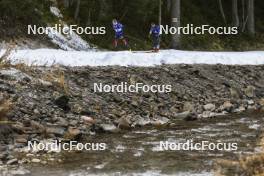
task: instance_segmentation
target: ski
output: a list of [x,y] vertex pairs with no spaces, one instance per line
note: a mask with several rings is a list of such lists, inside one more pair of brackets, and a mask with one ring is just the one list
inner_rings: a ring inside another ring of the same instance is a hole
[[133,53],[158,53],[160,51],[148,50],[146,51],[130,51]]

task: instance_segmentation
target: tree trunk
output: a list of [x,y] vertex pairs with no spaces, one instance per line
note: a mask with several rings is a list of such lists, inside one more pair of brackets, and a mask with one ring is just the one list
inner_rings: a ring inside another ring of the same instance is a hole
[[159,19],[158,20],[160,26],[162,23],[162,0],[159,0]]
[[218,0],[219,9],[222,17],[225,24],[227,24],[226,20],[226,16],[225,15],[222,3],[222,0]]
[[69,5],[72,6],[74,4],[75,0],[69,0]]
[[254,35],[255,33],[255,26],[254,11],[254,0],[248,0],[248,6],[247,11],[248,9],[248,15],[247,28],[250,35]]
[[76,9],[75,10],[74,19],[77,20],[79,15],[80,7],[80,1],[82,0],[77,0]]
[[244,32],[246,27],[247,19],[245,12],[245,0],[242,0],[242,4],[241,2],[242,8],[242,14],[241,27],[241,31]]
[[170,11],[171,9],[171,0],[167,0],[167,10]]
[[65,8],[69,8],[70,4],[70,1],[68,0],[64,0],[64,6]]
[[[171,27],[176,27],[176,28],[180,27],[180,26],[181,8],[180,9],[181,1],[179,0],[171,0]],[[172,35],[171,47],[174,49],[178,49],[180,46],[180,34],[176,34],[178,33]]]
[[105,0],[101,0],[99,1],[100,3],[100,11],[99,16],[103,18],[104,18],[108,17],[109,13],[109,11],[112,11],[108,9],[110,9],[110,5],[109,1]]
[[91,21],[91,10],[89,8],[88,13],[88,17],[86,23],[87,26],[91,26],[92,22]]
[[239,27],[239,22],[238,7],[238,0],[232,0],[232,22],[233,26],[238,27]]

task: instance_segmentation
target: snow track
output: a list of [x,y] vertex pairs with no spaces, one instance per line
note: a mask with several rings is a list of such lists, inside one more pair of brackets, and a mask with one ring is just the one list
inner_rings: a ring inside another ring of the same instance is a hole
[[[264,64],[264,51],[240,52],[202,52],[190,51],[168,50],[163,50],[158,53],[140,53],[142,52],[135,53],[128,51],[117,52],[97,51],[66,51],[54,49],[39,49],[35,50],[18,50],[13,52],[10,57],[13,63],[25,63],[29,65],[50,66],[56,64],[67,66],[109,66],[113,65],[126,66],[153,66],[165,64],[214,64],[237,65],[259,65]],[[0,54],[4,52],[3,49]]]

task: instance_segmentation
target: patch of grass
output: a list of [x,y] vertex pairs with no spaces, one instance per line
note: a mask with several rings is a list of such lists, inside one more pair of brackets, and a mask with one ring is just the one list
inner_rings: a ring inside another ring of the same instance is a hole
[[11,65],[9,58],[12,52],[13,51],[15,46],[14,45],[10,45],[5,51],[3,55],[0,56],[0,69],[5,68],[9,68]]
[[18,63],[16,64],[11,66],[14,68],[21,71],[21,72],[26,73],[30,75],[30,74],[34,73],[34,66],[33,65],[29,66],[24,63]]
[[42,79],[46,81],[50,82],[54,85],[58,87],[64,91],[64,93],[69,94],[69,90],[68,85],[66,81],[64,72],[60,70],[55,70],[57,71],[51,71],[44,75]]
[[28,73],[29,73],[29,74],[34,72],[34,71],[33,67],[34,68],[33,64],[30,66],[29,66],[24,63],[20,63],[12,64],[10,58],[11,53],[15,50],[15,45],[13,44],[11,44],[0,57],[0,69],[7,69],[14,68],[21,71],[21,72]]

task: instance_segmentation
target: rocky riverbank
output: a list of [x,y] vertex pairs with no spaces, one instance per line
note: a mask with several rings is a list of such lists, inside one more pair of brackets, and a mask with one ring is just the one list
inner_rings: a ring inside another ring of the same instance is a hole
[[[0,70],[0,152],[0,173],[11,174],[16,172],[29,173],[22,168],[16,170],[20,164],[29,163],[36,163],[47,164],[47,162],[61,162],[60,153],[53,152],[28,151],[26,147],[28,141],[47,142],[51,139],[61,140],[65,142],[72,140],[82,141],[95,134],[102,133],[116,133],[148,125],[165,128],[174,119],[191,120],[200,120],[204,118],[218,117],[230,113],[237,113],[248,110],[261,110],[264,106],[264,66],[185,65],[166,65],[153,68],[133,67],[75,67],[71,68],[61,67],[28,67],[21,64],[14,67],[5,67]],[[94,83],[100,83],[114,85],[125,81],[129,84],[142,83],[149,85],[172,85],[172,93],[94,93]]]

